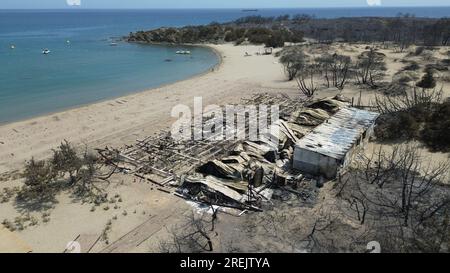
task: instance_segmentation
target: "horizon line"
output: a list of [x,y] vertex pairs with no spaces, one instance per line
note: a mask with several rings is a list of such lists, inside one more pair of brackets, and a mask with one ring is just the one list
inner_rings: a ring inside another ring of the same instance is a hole
[[0,8],[0,11],[7,10],[180,10],[203,9],[208,10],[214,9],[233,10],[237,10],[256,9],[260,10],[277,9],[328,9],[351,8],[365,8],[369,9],[392,8],[431,8],[446,7],[450,7],[450,4],[446,5],[428,5],[430,6],[423,5],[401,6],[370,6],[366,5],[350,6],[338,6],[316,7],[259,7],[220,7],[183,7],[171,8],[167,7],[155,8],[116,8],[92,8],[88,7],[76,6],[56,8]]

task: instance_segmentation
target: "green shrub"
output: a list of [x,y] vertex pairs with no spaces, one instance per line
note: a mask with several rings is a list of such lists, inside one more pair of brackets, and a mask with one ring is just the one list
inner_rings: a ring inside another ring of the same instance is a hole
[[101,165],[97,164],[98,159],[95,155],[88,152],[87,150],[79,154],[73,146],[65,140],[57,149],[53,150],[53,158],[43,161],[37,161],[32,158],[25,166],[24,177],[24,184],[18,193],[18,199],[22,201],[42,204],[48,202],[55,202],[55,196],[59,191],[68,187],[72,190],[75,195],[82,197],[90,197],[97,201],[106,202],[102,189],[94,184],[107,180],[114,172],[103,176],[100,172]]
[[55,180],[57,176],[56,172],[54,170],[53,166],[45,161],[37,161],[33,158],[25,164],[24,178],[25,176],[24,185],[18,194],[18,198],[22,200],[37,200],[41,201],[46,200],[53,199],[55,194]]

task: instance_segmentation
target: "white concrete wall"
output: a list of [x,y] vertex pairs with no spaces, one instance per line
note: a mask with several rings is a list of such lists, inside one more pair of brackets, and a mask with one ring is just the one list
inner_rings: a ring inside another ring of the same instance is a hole
[[319,176],[323,176],[329,179],[333,179],[337,176],[339,171],[346,168],[350,164],[353,159],[353,156],[356,150],[360,147],[364,147],[374,133],[374,129],[375,123],[367,129],[365,137],[361,133],[359,145],[356,143],[347,151],[346,155],[342,161],[337,160],[333,158],[314,152],[308,150],[303,148],[295,147],[293,164],[294,169],[310,174]]
[[307,150],[300,148],[295,148],[293,167],[297,170],[313,175],[321,176],[325,176],[327,178],[332,179],[336,177],[338,169],[340,164],[336,159],[329,157]]

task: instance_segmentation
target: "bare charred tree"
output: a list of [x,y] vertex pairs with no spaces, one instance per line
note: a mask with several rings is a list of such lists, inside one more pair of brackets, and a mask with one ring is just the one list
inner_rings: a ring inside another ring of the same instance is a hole
[[316,61],[324,74],[325,79],[328,87],[332,85],[338,89],[342,90],[347,82],[349,76],[349,72],[351,64],[351,58],[347,56],[336,54],[331,55],[327,55],[317,58]]
[[[364,252],[368,241],[369,242],[372,235],[370,230],[364,230],[364,229],[356,231],[355,229],[349,230],[349,226],[343,223],[340,217],[321,207],[308,235],[302,240],[306,245],[306,249],[313,253],[334,253],[343,251],[360,252]],[[361,209],[361,219],[366,217],[362,215],[366,212],[366,209]]]
[[318,88],[317,87],[315,83],[315,78],[318,72],[318,65],[315,63],[310,63],[306,65],[305,65],[302,70],[300,70],[298,74],[299,74],[296,78],[297,84],[299,89],[302,93],[304,95],[308,98],[313,98]]
[[383,247],[383,252],[406,253],[443,253],[448,252],[448,248],[450,239],[450,227],[448,214],[450,207],[447,202],[445,206],[440,208],[439,213],[429,218],[425,221],[407,227],[403,226],[401,222],[390,221],[390,224],[385,225],[378,228],[378,234],[377,238]]
[[331,67],[333,62],[332,55],[326,54],[325,55],[320,57],[316,58],[316,61],[320,70],[321,74],[323,74],[324,77],[326,81],[326,86],[327,88],[331,87],[332,77]]
[[51,162],[57,172],[59,173],[60,177],[64,177],[67,173],[69,176],[69,187],[73,188],[78,195],[82,196],[87,195],[94,198],[98,196],[102,195],[102,189],[97,185],[103,182],[107,182],[110,177],[114,174],[117,168],[104,168],[97,156],[89,152],[86,147],[82,154],[79,154],[73,146],[69,142],[65,140],[54,152]]
[[444,46],[448,46],[450,43],[450,19],[448,18],[442,18],[435,24],[437,24],[437,28],[440,30],[441,36],[440,34],[441,45]]
[[425,26],[424,31],[424,44],[427,45],[433,46],[434,45],[440,45],[445,46],[449,45],[450,41],[450,19],[448,18],[442,18],[432,24]]
[[383,150],[381,144],[378,149],[372,152],[370,157],[365,157],[364,168],[364,173],[365,179],[369,184],[376,185],[381,189],[392,180],[397,178],[397,173],[401,166],[401,160],[403,160],[400,149],[396,147],[389,152]]
[[365,200],[365,198],[360,197],[356,195],[352,195],[351,198],[347,199],[350,205],[350,208],[354,210],[357,214],[357,218],[361,225],[363,225],[364,224],[366,220],[366,216],[368,211],[367,200]]
[[434,209],[432,214],[428,217],[424,219],[418,224],[412,227],[412,234],[413,238],[412,243],[413,247],[417,249],[421,249],[423,252],[436,253],[442,252],[448,250],[449,245],[450,241],[450,221],[449,217],[450,213],[450,201],[446,199]]
[[213,243],[208,230],[207,226],[208,222],[202,217],[196,217],[193,211],[186,223],[179,226],[173,228],[170,232],[170,239],[166,241],[160,241],[160,251],[164,253],[198,253],[211,252],[214,250]]
[[434,104],[442,102],[443,91],[441,87],[441,89],[425,89],[413,88],[413,89],[401,96],[397,96],[377,95],[375,98],[375,106],[381,114],[391,114],[395,112],[406,111],[419,107],[424,107],[427,111],[431,111],[431,108]]
[[118,168],[117,166],[112,167],[112,168],[100,162],[96,155],[92,153],[90,153],[86,150],[82,156],[83,168],[81,168],[77,174],[75,188],[75,193],[81,196],[88,196],[95,199],[100,197],[101,199],[104,195],[103,190],[103,185],[109,185],[109,180],[116,172]]
[[410,226],[410,216],[413,205],[420,202],[423,197],[428,195],[428,194],[447,173],[449,169],[448,163],[443,163],[432,166],[430,161],[427,165],[422,162],[421,155],[418,151],[418,147],[412,146],[407,146],[399,148],[399,155],[398,178],[401,184],[401,205],[400,210],[403,215],[403,222],[404,226]]
[[330,248],[329,242],[326,246],[324,243],[323,237],[327,235],[332,228],[336,221],[336,219],[331,218],[330,214],[326,214],[324,217],[320,215],[314,223],[309,234],[305,237],[304,241],[307,242],[306,248],[311,250],[311,252],[318,252],[331,251],[334,246]]
[[363,164],[348,173],[342,181],[346,181],[345,188],[340,188],[337,197],[345,200],[348,207],[342,206],[342,210],[348,212],[364,225],[368,225],[376,235],[373,239],[380,242],[384,252],[439,252],[448,250],[450,224],[448,220],[448,213],[450,205],[450,195],[448,187],[441,184],[449,173],[449,161],[438,164],[423,157],[417,146],[411,145],[394,146],[392,152],[384,152],[380,149],[373,151],[375,155],[362,160]]
[[416,38],[417,29],[417,25],[416,20],[413,15],[407,14],[399,14],[397,17],[387,23],[388,29],[387,27],[388,32],[391,36],[391,40],[397,45],[399,52],[402,52],[415,42]]
[[374,179],[370,179],[368,183],[375,183],[381,187],[387,184],[392,185],[398,185],[400,196],[397,203],[393,198],[391,204],[397,204],[398,208],[402,215],[404,225],[408,227],[409,223],[411,210],[414,205],[430,193],[433,189],[447,174],[450,166],[448,162],[432,165],[432,163],[424,164],[423,159],[418,147],[414,145],[403,145],[394,147],[388,157],[380,148],[380,154],[376,156],[378,160],[372,162],[374,164],[367,164],[365,173],[367,178],[368,169],[372,167],[372,172],[376,174]]
[[367,85],[373,88],[378,87],[378,81],[382,80],[385,74],[386,66],[384,60],[384,54],[376,52],[372,47],[369,51],[364,52],[358,57],[358,61],[355,68],[357,81],[360,85],[361,84]]
[[307,57],[303,52],[303,50],[299,47],[293,46],[295,47],[290,47],[285,49],[279,54],[281,54],[280,61],[282,65],[283,63],[284,70],[286,74],[288,77],[289,81],[291,81],[295,79],[300,71],[304,69],[305,66],[307,61]]

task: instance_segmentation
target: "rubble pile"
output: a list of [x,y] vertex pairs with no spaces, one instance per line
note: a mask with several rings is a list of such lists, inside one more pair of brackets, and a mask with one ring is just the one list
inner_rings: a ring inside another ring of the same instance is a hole
[[265,204],[271,204],[273,200],[283,200],[292,195],[297,196],[306,202],[313,200],[317,190],[315,178],[306,176],[294,170],[292,165],[295,143],[318,125],[324,122],[348,103],[343,97],[328,98],[310,103],[283,95],[258,94],[249,99],[243,100],[245,104],[254,105],[280,105],[280,119],[272,125],[277,126],[280,132],[279,143],[274,143],[263,137],[256,141],[242,140],[226,140],[176,141],[166,132],[137,141],[135,145],[129,146],[119,151],[107,148],[99,151],[106,158],[124,172],[166,188],[175,187],[174,194],[191,201],[208,205],[243,210],[261,211]]

